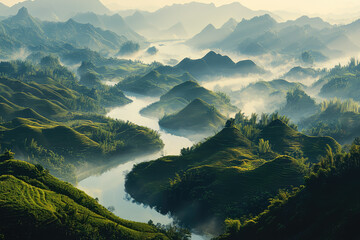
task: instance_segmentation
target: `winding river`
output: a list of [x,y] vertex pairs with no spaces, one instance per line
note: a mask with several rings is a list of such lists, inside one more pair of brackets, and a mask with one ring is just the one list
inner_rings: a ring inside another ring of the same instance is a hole
[[[134,221],[143,222],[147,222],[151,219],[154,223],[168,224],[174,221],[170,216],[161,214],[149,207],[134,202],[125,191],[125,176],[132,169],[135,164],[156,159],[164,155],[178,155],[182,148],[194,145],[189,139],[169,134],[161,130],[157,120],[144,117],[138,113],[141,109],[158,100],[157,98],[153,98],[136,96],[127,96],[134,102],[125,106],[112,109],[107,115],[112,118],[127,121],[159,131],[165,146],[162,152],[139,157],[118,166],[102,174],[89,177],[78,183],[78,188],[84,191],[91,196],[98,198],[100,203],[106,207],[114,207],[114,213],[122,218]],[[207,238],[192,233],[192,240],[202,240]],[[124,162],[123,158],[120,162]]]

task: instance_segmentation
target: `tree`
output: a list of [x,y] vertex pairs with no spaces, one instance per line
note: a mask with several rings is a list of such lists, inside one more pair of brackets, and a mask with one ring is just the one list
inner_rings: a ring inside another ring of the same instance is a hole
[[308,51],[306,51],[302,53],[301,58],[304,63],[313,64],[314,62],[314,60],[310,52]]
[[14,159],[14,157],[15,153],[11,152],[11,150],[6,149],[2,155],[0,155],[0,161],[5,161]]

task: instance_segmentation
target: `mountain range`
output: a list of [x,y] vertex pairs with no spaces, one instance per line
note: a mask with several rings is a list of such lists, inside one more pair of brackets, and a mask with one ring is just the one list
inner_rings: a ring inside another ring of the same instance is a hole
[[174,67],[166,66],[162,66],[156,69],[161,73],[168,74],[178,74],[186,72],[201,80],[203,80],[213,76],[229,76],[238,75],[259,74],[263,74],[267,72],[250,60],[243,60],[236,63],[226,55],[222,55],[214,52],[215,51],[209,51],[203,58],[199,59],[194,59],[186,58],[184,59]]
[[0,15],[5,16],[13,15],[22,8],[26,7],[34,16],[43,20],[52,21],[65,21],[72,17],[78,13],[89,12],[93,12],[99,14],[109,14],[110,10],[106,7],[98,0],[78,0],[74,1],[70,0],[25,0],[27,1],[20,2],[12,6],[13,7],[0,6]]
[[24,48],[33,51],[57,51],[59,47],[65,44],[69,44],[79,48],[89,48],[96,51],[105,52],[112,52],[118,50],[122,44],[128,40],[125,36],[121,35],[121,36],[113,32],[104,30],[97,28],[90,24],[82,24],[70,19],[65,22],[52,22],[42,21],[31,16],[26,8],[24,7],[19,10],[17,14],[6,19],[0,22],[0,40],[1,44],[0,47],[4,54],[6,53],[11,54],[11,52]]
[[71,18],[80,23],[86,24],[88,23],[96,27],[101,28],[105,30],[109,30],[118,34],[118,35],[122,35],[126,37],[127,39],[140,43],[142,43],[146,41],[146,39],[131,29],[125,21],[119,14],[109,15],[104,14],[104,15],[97,14],[93,12],[89,12],[85,13],[79,13],[73,17]]
[[306,16],[301,17],[295,20],[284,22],[279,22],[269,14],[267,14],[248,19],[244,19],[236,25],[235,29],[230,32],[226,31],[222,28],[216,29],[210,25],[205,28],[186,43],[192,46],[203,48],[212,48],[236,52],[248,55],[260,55],[268,53],[279,53],[299,57],[303,51],[311,51],[316,61],[325,60],[324,55],[329,57],[338,56],[358,50],[360,45],[358,27],[358,22],[342,26],[332,25],[324,21],[320,18],[310,18]]
[[[233,18],[239,22],[242,18],[249,18],[267,13],[272,14],[265,11],[254,11],[245,7],[238,2],[227,4],[220,6],[216,6],[212,3],[209,4],[196,2],[189,2],[191,3],[179,4],[173,4],[173,5],[164,7],[154,12],[138,11],[124,19],[129,22],[139,21],[141,18],[152,25],[161,30],[168,29],[178,23],[182,23],[189,35],[194,35],[210,23],[214,24],[216,26],[220,26],[230,18]],[[134,28],[135,30],[140,32],[140,29]],[[272,15],[276,18],[278,16]]]

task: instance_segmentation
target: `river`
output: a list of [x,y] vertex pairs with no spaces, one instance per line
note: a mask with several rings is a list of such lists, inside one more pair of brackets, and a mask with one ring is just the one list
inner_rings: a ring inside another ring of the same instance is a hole
[[[140,204],[134,202],[125,191],[125,175],[130,172],[135,164],[156,159],[164,155],[178,155],[182,148],[194,145],[189,139],[173,135],[165,132],[160,129],[157,120],[144,117],[139,114],[140,110],[152,103],[158,101],[158,98],[154,98],[135,96],[127,96],[134,101],[125,106],[112,109],[106,116],[116,119],[127,121],[159,131],[165,146],[161,152],[139,157],[118,166],[102,174],[89,177],[78,183],[78,188],[84,191],[91,196],[99,199],[99,203],[106,207],[115,207],[114,213],[118,216],[124,219],[140,222],[147,222],[151,219],[155,223],[168,224],[174,222],[170,216],[161,214],[155,210]],[[192,240],[198,240],[208,239],[207,237],[192,234]],[[120,162],[125,162],[123,158]]]

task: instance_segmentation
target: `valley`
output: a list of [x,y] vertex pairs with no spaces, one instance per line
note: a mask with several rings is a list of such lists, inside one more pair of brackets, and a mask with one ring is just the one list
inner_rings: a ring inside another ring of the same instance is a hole
[[[257,0],[251,3],[210,1],[194,2],[171,0],[167,3],[123,0],[120,4],[107,0],[72,1],[48,0],[15,0],[11,3],[0,1],[0,240],[33,239],[130,239],[184,240],[299,239],[359,239],[356,227],[360,203],[358,195],[360,158],[360,15],[354,13],[358,5],[341,6],[333,0],[320,9],[317,3],[305,0],[301,3],[267,3]],[[328,11],[331,7],[337,10],[336,14]]]

